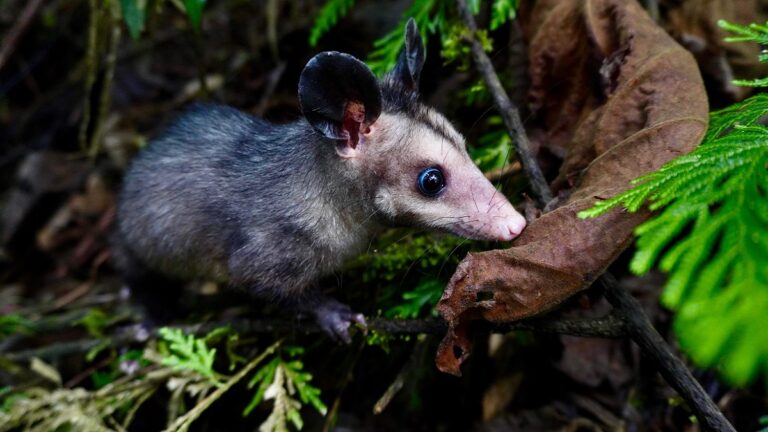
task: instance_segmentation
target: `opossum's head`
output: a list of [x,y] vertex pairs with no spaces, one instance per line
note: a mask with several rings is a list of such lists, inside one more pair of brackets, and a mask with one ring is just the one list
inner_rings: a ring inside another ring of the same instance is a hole
[[299,84],[299,96],[303,114],[316,131],[335,142],[336,155],[342,162],[344,178],[365,189],[369,206],[373,208],[380,220],[397,224],[450,232],[467,238],[508,241],[519,235],[526,225],[525,219],[517,212],[502,193],[496,190],[472,161],[467,152],[464,139],[441,114],[421,103],[418,92],[419,77],[425,58],[424,47],[414,21],[410,20],[406,26],[405,45],[395,68],[379,81],[364,63],[350,55],[336,52],[320,53],[310,60],[302,73]]

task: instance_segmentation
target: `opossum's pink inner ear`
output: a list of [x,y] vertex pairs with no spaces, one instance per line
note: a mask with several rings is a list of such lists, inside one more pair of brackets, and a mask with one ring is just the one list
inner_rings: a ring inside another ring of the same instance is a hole
[[422,39],[414,19],[410,18],[406,26],[404,45],[394,69],[391,73],[407,88],[414,91],[418,91],[420,74],[422,70],[425,60],[425,50]]
[[313,57],[307,64],[302,72],[299,82],[299,101],[303,115],[315,130],[328,138],[339,141],[344,141],[348,147],[355,148],[363,131],[378,118],[381,112],[381,91],[376,77],[363,62],[348,54],[337,52],[323,52]]

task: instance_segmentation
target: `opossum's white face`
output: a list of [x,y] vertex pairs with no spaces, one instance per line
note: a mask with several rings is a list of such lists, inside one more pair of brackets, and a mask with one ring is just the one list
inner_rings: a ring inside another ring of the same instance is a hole
[[353,152],[343,155],[359,174],[374,176],[374,181],[370,183],[375,189],[373,196],[375,210],[386,219],[398,224],[448,232],[471,239],[509,241],[518,236],[527,223],[509,202],[486,178],[469,157],[463,139],[443,116],[423,105],[416,116],[403,113],[384,113],[361,134],[361,139]]
[[376,215],[381,219],[394,223],[450,232],[467,238],[508,241],[518,236],[526,225],[525,219],[516,211],[502,193],[496,190],[473,163],[466,150],[464,140],[443,116],[422,104],[418,96],[418,84],[425,57],[425,48],[415,23],[412,19],[407,23],[403,50],[394,68],[380,82],[363,62],[347,54],[332,52],[320,53],[310,60],[301,75],[299,85],[299,98],[304,116],[317,132],[336,143],[336,152],[343,162],[344,174],[350,182],[360,185]]

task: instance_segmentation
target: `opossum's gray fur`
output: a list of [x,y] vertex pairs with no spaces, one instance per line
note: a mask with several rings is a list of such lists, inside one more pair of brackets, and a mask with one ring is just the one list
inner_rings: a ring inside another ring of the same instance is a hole
[[[312,285],[363,249],[376,231],[391,223],[443,230],[474,238],[509,239],[521,231],[525,221],[472,163],[461,137],[442,116],[422,104],[418,96],[418,79],[424,60],[424,49],[414,21],[407,24],[404,50],[394,70],[378,82],[366,65],[348,54],[329,52],[317,54],[306,66],[299,81],[299,98],[304,118],[290,124],[275,125],[232,108],[215,105],[198,105],[188,110],[131,162],[119,197],[113,251],[116,262],[136,298],[147,307],[150,317],[163,320],[179,301],[179,280],[212,279],[233,285],[263,297],[283,299],[314,315],[326,333],[349,342],[348,326],[353,322],[364,324],[364,318],[338,302],[324,296]],[[446,177],[457,179],[437,200],[419,194],[416,183],[419,173],[431,166],[443,165]]]
[[334,142],[320,136],[304,120],[284,125],[275,125],[229,107],[201,104],[188,111],[134,160],[125,178],[125,186],[120,197],[118,233],[126,254],[157,271],[182,277],[211,277],[246,288],[250,291],[274,294],[300,291],[362,249],[380,222],[369,206],[365,183],[339,176],[341,162],[333,150]]

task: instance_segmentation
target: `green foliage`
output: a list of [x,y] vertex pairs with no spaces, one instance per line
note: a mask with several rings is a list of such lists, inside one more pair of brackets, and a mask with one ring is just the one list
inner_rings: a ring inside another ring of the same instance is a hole
[[88,391],[82,388],[60,388],[50,389],[39,387],[26,388],[24,392],[13,392],[6,396],[2,395],[0,414],[0,432],[22,430],[32,432],[67,431],[103,431],[126,430],[133,420],[137,410],[157,389],[158,384],[168,377],[168,371],[155,371],[153,375],[130,381],[112,383],[96,391]]
[[85,315],[76,322],[81,325],[82,325],[91,336],[99,338],[104,336],[104,329],[110,325],[111,323],[110,317],[103,311],[97,308],[92,308],[87,311]]
[[320,11],[310,32],[309,43],[312,47],[316,46],[320,38],[337,23],[339,19],[345,16],[349,10],[354,4],[355,0],[328,0]]
[[[121,13],[122,17],[133,40],[138,40],[144,29],[147,15],[146,13],[149,0],[119,0]],[[175,3],[187,16],[194,30],[199,31],[201,27],[203,9],[207,0],[183,0],[183,3]]]
[[434,308],[441,296],[444,286],[443,282],[434,278],[427,278],[419,283],[414,290],[408,291],[402,294],[403,303],[389,309],[385,315],[390,318],[411,319],[419,317],[426,306],[430,307],[430,312],[433,316],[437,314]]
[[373,251],[370,255],[371,261],[366,263],[366,269],[363,273],[362,278],[365,283],[380,280],[393,282],[397,277],[403,277],[403,268],[407,272],[414,268],[423,269],[433,269],[450,264],[457,264],[460,258],[456,252],[461,245],[468,241],[452,236],[412,235],[390,244],[379,251]]
[[464,90],[462,96],[464,99],[464,103],[466,106],[470,106],[482,104],[487,104],[490,99],[490,96],[488,92],[484,82],[481,80],[477,80],[477,81]]
[[33,322],[22,315],[15,313],[0,315],[0,340],[6,337],[17,333],[30,334],[33,332]]
[[112,383],[121,376],[130,375],[147,366],[151,363],[144,358],[143,352],[139,350],[128,350],[113,359],[106,370],[97,370],[91,375],[91,379],[95,388],[100,389]]
[[194,29],[199,31],[201,27],[202,16],[202,12],[204,5],[205,7],[206,0],[184,0],[184,4],[185,10],[192,25]]
[[478,139],[478,147],[470,147],[470,154],[474,162],[485,172],[504,167],[514,153],[513,144],[508,132],[503,126],[503,121],[500,116],[495,115],[488,118],[487,124],[492,127],[492,131],[483,135]]
[[186,335],[179,329],[164,327],[158,331],[162,341],[167,345],[167,353],[164,353],[161,364],[179,370],[185,369],[193,371],[205,377],[213,382],[219,382],[219,376],[213,369],[216,352],[216,348],[209,348],[203,338],[197,338],[193,335]]
[[[580,217],[594,217],[620,205],[633,213],[647,203],[650,209],[660,211],[657,215],[637,228],[637,250],[630,265],[632,271],[639,274],[647,272],[655,265],[670,275],[662,296],[663,303],[676,311],[675,329],[681,345],[699,365],[718,366],[732,383],[742,386],[753,380],[759,372],[768,373],[768,334],[763,330],[768,324],[768,178],[768,128],[762,124],[768,112],[768,95],[760,94],[711,115],[710,127],[699,148],[668,163],[659,170],[635,180],[633,188],[580,213]],[[766,40],[768,27],[751,26],[745,29],[737,40]]]
[[403,13],[403,18],[396,28],[374,42],[374,49],[370,54],[367,60],[368,64],[374,72],[380,75],[392,69],[396,62],[402,48],[406,23],[410,16],[414,19],[419,29],[422,39],[426,38],[427,33],[443,32],[448,26],[447,9],[451,3],[446,0],[414,0],[410,7]]
[[[470,65],[471,47],[467,41],[470,40],[471,32],[464,26],[460,24],[454,24],[449,26],[447,30],[441,33],[441,38],[442,46],[441,55],[444,59],[446,64],[454,63],[458,64],[457,69],[464,71],[468,70]],[[474,35],[476,39],[480,42],[483,48],[487,53],[493,50],[493,43],[486,30],[478,30]]]
[[[233,387],[244,380],[268,358],[273,359],[255,374],[250,386],[259,385],[249,412],[262,401],[275,399],[272,412],[260,429],[265,431],[286,430],[289,422],[299,429],[303,424],[299,410],[305,405],[311,405],[324,415],[327,410],[320,398],[320,390],[311,384],[311,375],[304,370],[302,348],[286,348],[276,353],[281,341],[273,343],[231,376],[217,374],[212,367],[217,353],[206,342],[233,340],[232,335],[237,333],[228,328],[217,328],[203,338],[187,335],[177,329],[164,328],[159,330],[159,341],[148,344],[143,353],[136,350],[128,351],[111,363],[110,370],[93,376],[97,389],[61,388],[24,387],[23,391],[9,387],[0,387],[0,431],[23,430],[33,432],[45,432],[57,430],[98,431],[122,431],[128,429],[138,409],[158,390],[164,387],[170,392],[168,431],[185,432],[215,402]],[[31,371],[48,376],[59,376],[59,371],[39,361],[30,367]],[[196,404],[187,410],[185,396],[196,399]]]
[[767,415],[760,417],[759,422],[760,426],[765,426],[758,431],[759,432],[768,432],[768,415]]
[[[755,42],[763,46],[768,45],[768,22],[764,25],[756,24],[751,24],[746,26],[730,23],[724,20],[719,20],[718,25],[722,28],[738,35],[724,39],[729,42]],[[754,80],[735,80],[734,84],[738,85],[756,87],[764,87],[768,86],[768,77]],[[761,50],[759,57],[760,61],[765,63],[768,62],[768,52]]]
[[245,363],[249,360],[235,351],[240,341],[239,334],[227,325],[226,327],[221,327],[213,330],[205,336],[204,340],[209,345],[224,341],[227,356],[229,363],[229,370],[232,371],[236,368],[238,364]]
[[121,14],[131,36],[134,40],[138,40],[139,37],[144,28],[146,4],[146,0],[120,0]]
[[517,10],[519,6],[519,0],[494,0],[491,9],[491,16],[490,29],[495,30],[508,21],[515,19]]
[[254,374],[248,385],[249,388],[257,387],[250,402],[243,412],[243,416],[249,415],[253,409],[265,400],[273,400],[273,409],[268,417],[259,428],[259,432],[287,431],[289,422],[299,431],[303,426],[303,421],[299,411],[302,405],[310,404],[322,415],[326,414],[327,408],[320,398],[320,390],[311,384],[311,374],[303,370],[304,366],[302,362],[295,358],[303,354],[303,349],[298,347],[285,347],[273,359]]

